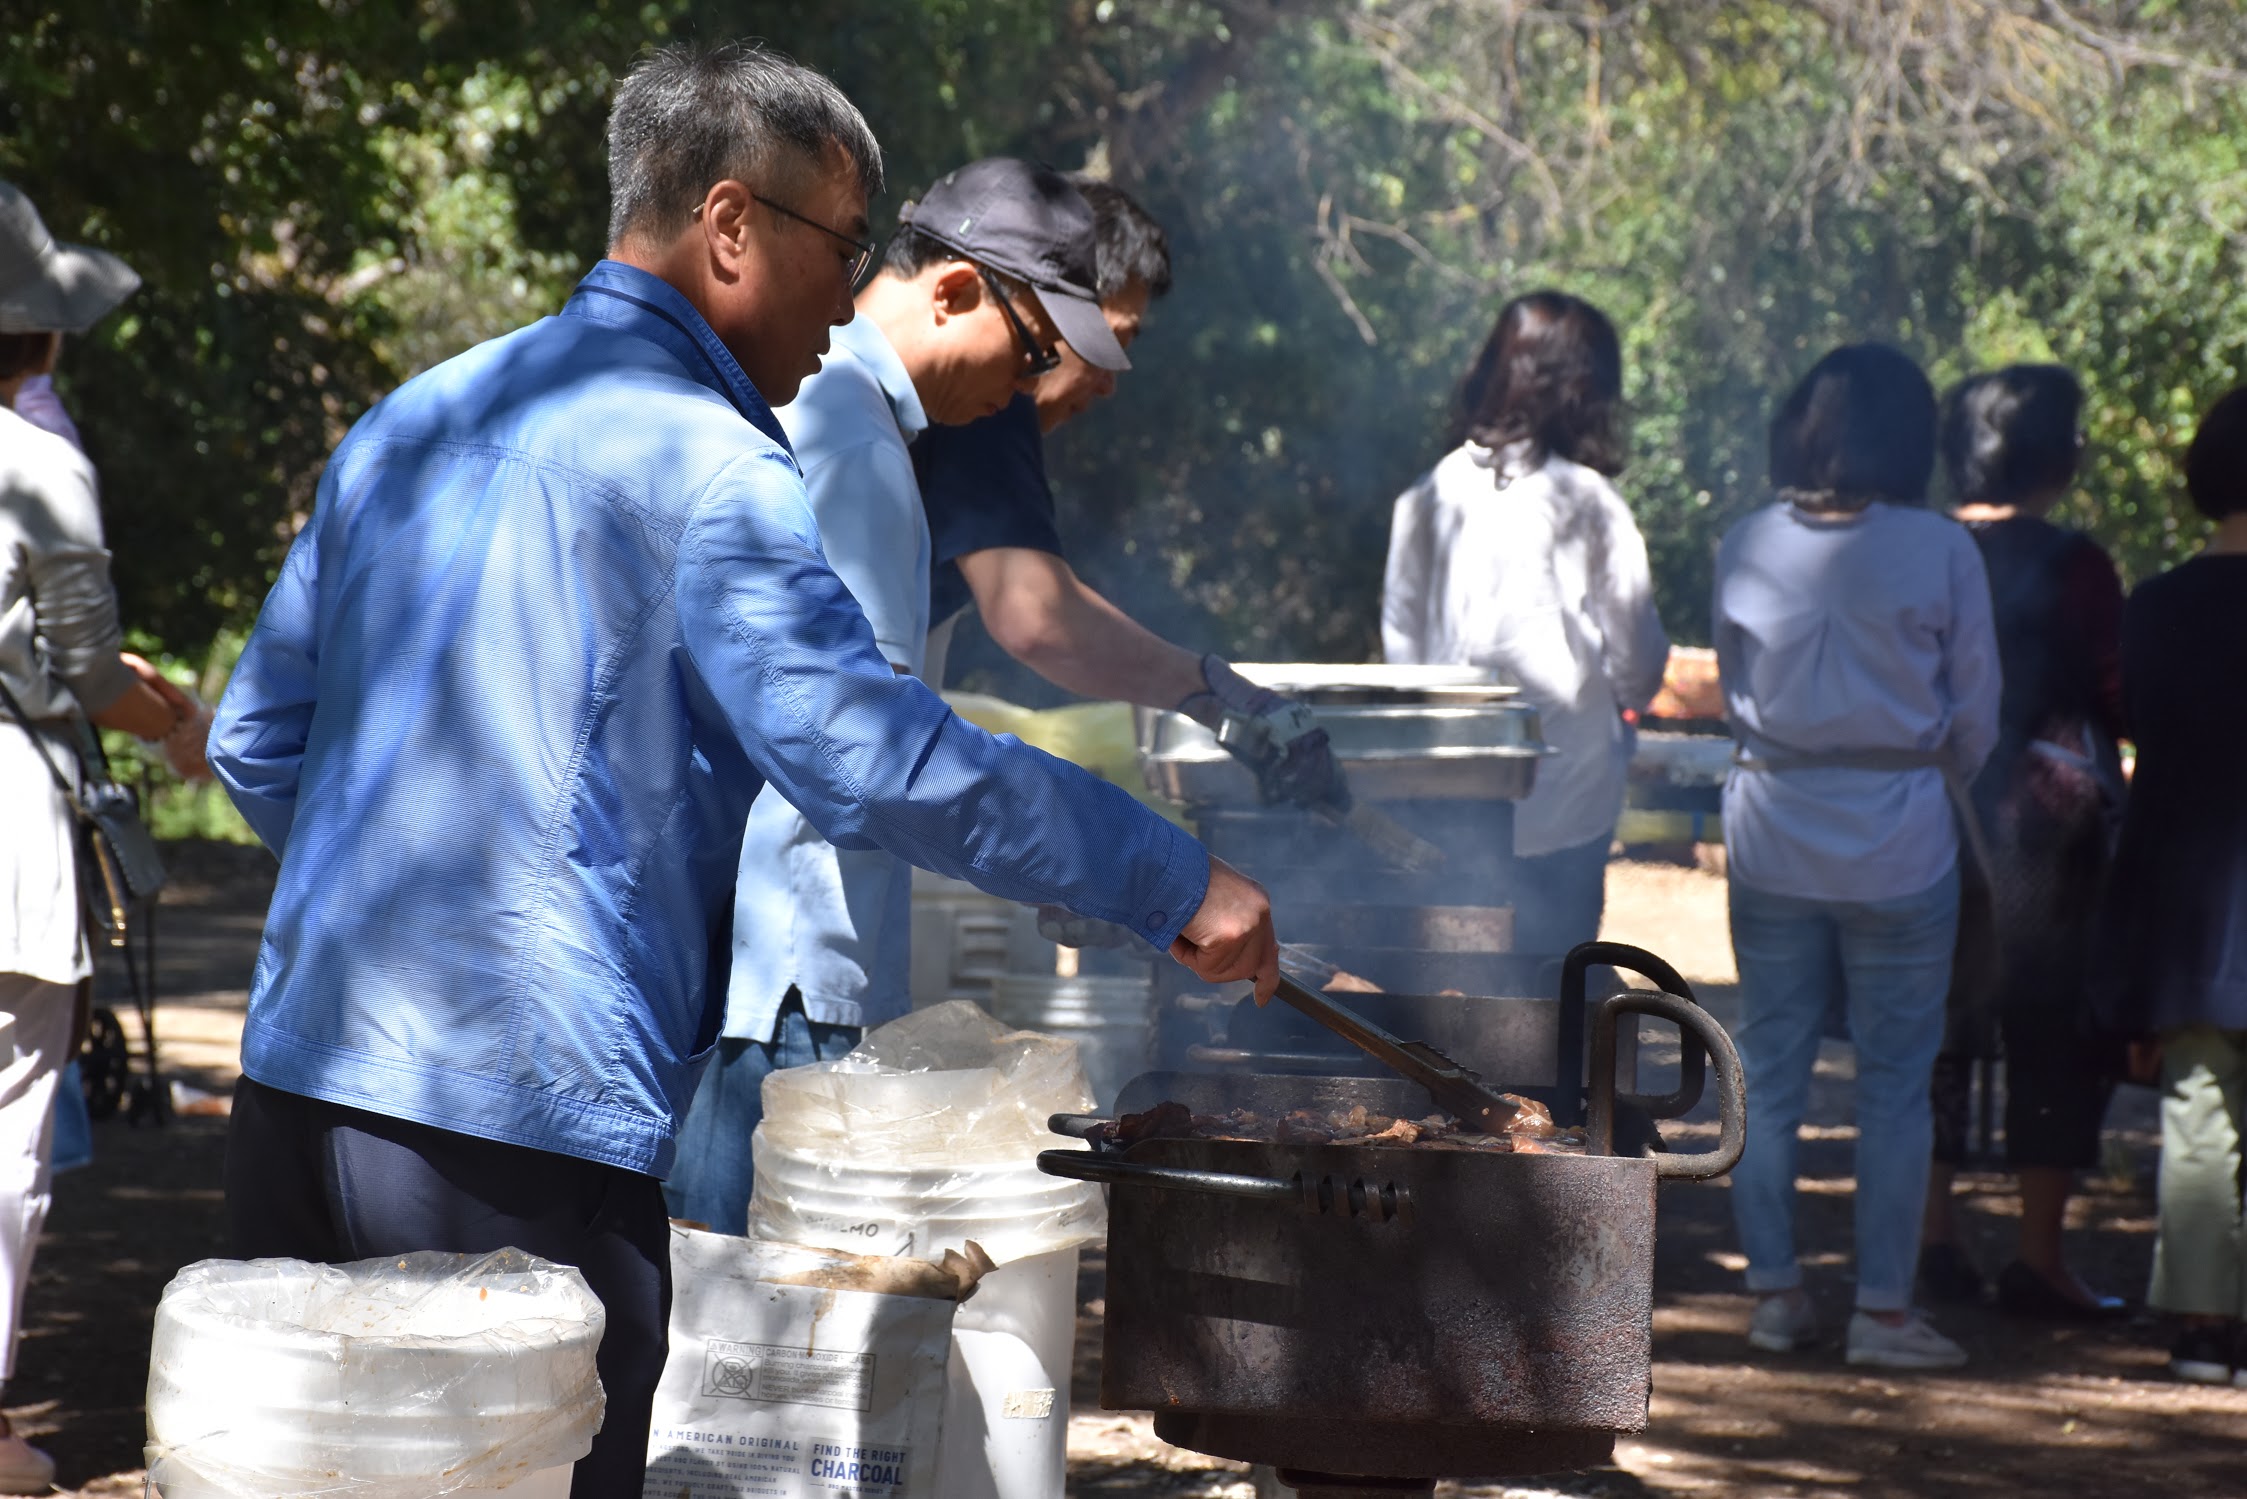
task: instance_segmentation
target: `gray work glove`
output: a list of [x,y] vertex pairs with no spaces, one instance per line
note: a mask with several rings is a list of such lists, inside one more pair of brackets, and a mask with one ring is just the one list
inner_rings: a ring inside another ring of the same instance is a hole
[[1042,904],[1037,907],[1037,929],[1041,937],[1063,947],[1109,949],[1124,948],[1139,944],[1139,940],[1129,927],[1095,918],[1081,916],[1061,906]]
[[1333,755],[1327,731],[1317,724],[1307,705],[1250,682],[1214,653],[1201,660],[1206,689],[1183,700],[1176,710],[1212,728],[1220,745],[1255,774],[1261,797],[1267,803],[1289,802],[1347,812],[1352,802],[1343,773]]

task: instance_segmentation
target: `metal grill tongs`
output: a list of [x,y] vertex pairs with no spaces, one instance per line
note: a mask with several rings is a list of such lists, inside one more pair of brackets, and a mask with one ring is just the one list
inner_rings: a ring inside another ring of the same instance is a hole
[[1415,873],[1427,873],[1443,868],[1448,859],[1441,848],[1419,837],[1391,816],[1362,801],[1353,803],[1348,812],[1340,812],[1330,804],[1312,806],[1313,814],[1329,824],[1347,830],[1374,852],[1395,865]]
[[[1423,1041],[1400,1039],[1282,971],[1277,995],[1299,1011],[1427,1091],[1439,1107],[1469,1129],[1486,1134],[1502,1134],[1518,1112],[1517,1106],[1485,1087],[1479,1075]],[[1290,954],[1283,945],[1282,964],[1292,966],[1303,956]]]

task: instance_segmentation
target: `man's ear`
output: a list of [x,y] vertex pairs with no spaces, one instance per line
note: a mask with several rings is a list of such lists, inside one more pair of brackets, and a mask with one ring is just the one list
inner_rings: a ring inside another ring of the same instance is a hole
[[931,283],[931,299],[936,321],[940,324],[949,318],[968,314],[980,307],[984,294],[982,279],[973,264],[965,261],[951,261],[944,265]]
[[738,181],[726,178],[713,185],[706,194],[698,220],[712,268],[719,279],[729,281],[737,279],[744,273],[754,203],[746,186]]

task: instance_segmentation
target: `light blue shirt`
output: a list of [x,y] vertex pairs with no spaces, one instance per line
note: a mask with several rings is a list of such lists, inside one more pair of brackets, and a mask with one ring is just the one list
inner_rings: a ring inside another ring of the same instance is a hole
[[[790,803],[768,788],[751,809],[743,844],[735,911],[733,963],[723,1035],[768,1042],[790,987],[798,990],[811,1021],[850,1026],[877,1024],[909,1009],[910,867],[884,850],[838,850]],[[921,676],[928,632],[930,535],[908,446],[928,423],[908,373],[879,327],[863,316],[835,331],[829,356],[779,416],[795,449],[827,559],[866,612],[881,651],[896,668]]]
[[920,683],[893,674],[863,613],[829,563],[784,431],[713,331],[678,292],[645,271],[603,261],[559,315],[465,353],[405,385],[360,420],[335,453],[221,704],[210,760],[250,824],[281,859],[243,1032],[243,1071],[275,1088],[477,1136],[662,1174],[673,1157],[675,1127],[720,1027],[742,827],[768,780],[843,849],[881,848],[1014,901],[1054,901],[1171,942],[1206,892],[1207,856],[1194,841],[1096,777],[962,721]]
[[[1929,510],[1874,503],[1855,515],[1819,516],[1777,503],[1743,518],[1724,537],[1717,560],[1712,628],[1727,710],[1735,735],[1750,751],[1766,754],[1891,749],[1939,752],[1969,782],[1995,745],[2001,680],[1989,589],[1979,551],[1962,526]],[[1877,902],[1922,892],[1944,876],[1958,857],[1954,812],[1939,769],[1881,771],[1837,768],[1752,770],[1735,767],[1727,780],[1723,813],[1730,875],[1754,889],[1820,900]]]

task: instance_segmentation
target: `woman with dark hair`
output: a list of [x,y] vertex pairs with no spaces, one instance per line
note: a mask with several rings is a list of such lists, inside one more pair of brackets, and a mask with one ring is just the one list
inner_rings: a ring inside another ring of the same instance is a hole
[[2017,1253],[1998,1278],[1999,1305],[2014,1314],[2074,1321],[2118,1314],[2124,1303],[2088,1290],[2063,1261],[2061,1232],[2075,1173],[2097,1164],[2101,1125],[2115,1080],[2114,1048],[2093,1032],[2085,980],[2089,937],[2121,795],[2120,585],[2113,562],[2092,538],[2044,519],[2073,483],[2079,461],[2081,388],[2070,371],[2054,365],[2018,365],[1968,378],[1946,400],[1940,447],[1962,522],[1980,551],[1989,578],[2003,678],[1998,744],[1973,785],[1973,806],[1992,857],[1987,901],[1967,904],[1967,920],[1988,913],[1996,965],[1983,984],[1954,973],[1951,1040],[1937,1061],[1934,1080],[1935,1144],[1920,1264],[1921,1286],[1936,1299],[1973,1299],[1982,1277],[1957,1243],[1950,1190],[1965,1153],[1971,1065],[1994,1021],[2006,1063],[2006,1152],[2023,1194]]
[[1391,664],[1461,664],[1502,668],[1540,711],[1544,739],[1560,753],[1541,764],[1534,790],[1514,808],[1513,851],[1521,864],[1514,901],[1516,950],[1554,955],[1596,937],[1604,903],[1604,870],[1623,798],[1632,737],[1622,714],[1643,709],[1660,686],[1669,646],[1655,607],[1644,541],[1611,479],[1622,467],[1616,415],[1621,393],[1621,349],[1612,323],[1591,304],[1565,293],[1542,290],[1507,303],[1462,389],[1453,450],[1395,502],[1382,611],[1384,653]]
[[2148,1303],[2184,1319],[2170,1366],[2184,1380],[2247,1385],[2247,1223],[2243,1223],[2239,1170],[2247,1135],[2242,1099],[2247,1095],[2247,784],[2241,748],[2247,739],[2247,433],[2247,386],[2224,395],[2207,413],[2185,459],[2191,501],[2215,526],[2200,555],[2136,587],[2125,606],[2122,631],[2123,708],[2137,762],[2107,894],[2093,977],[2094,1013],[2112,1032],[2160,1040],[2163,1148],[2158,1183],[2158,1238]]
[[1748,1339],[1755,1348],[1781,1352],[1815,1340],[1816,1323],[1796,1252],[1793,1218],[1797,1140],[1825,1015],[1844,1003],[1856,1052],[1856,1309],[1846,1337],[1849,1363],[1903,1369],[1956,1367],[1966,1354],[1912,1309],[1912,1286],[1931,1142],[1929,1076],[1941,1039],[1958,919],[1960,842],[1952,808],[1996,740],[1999,681],[1989,593],[1979,555],[1961,527],[1923,507],[1934,456],[1936,400],[1920,368],[1896,349],[1863,343],[1822,358],[1782,404],[1770,428],[1771,477],[1779,499],[1735,524],[1720,546],[1714,593],[1714,642],[1737,752],[1723,802],[1732,928],[1743,1010],[1736,1036],[1747,1078],[1748,1150],[1733,1174],[1732,1206],[1757,1302]]

